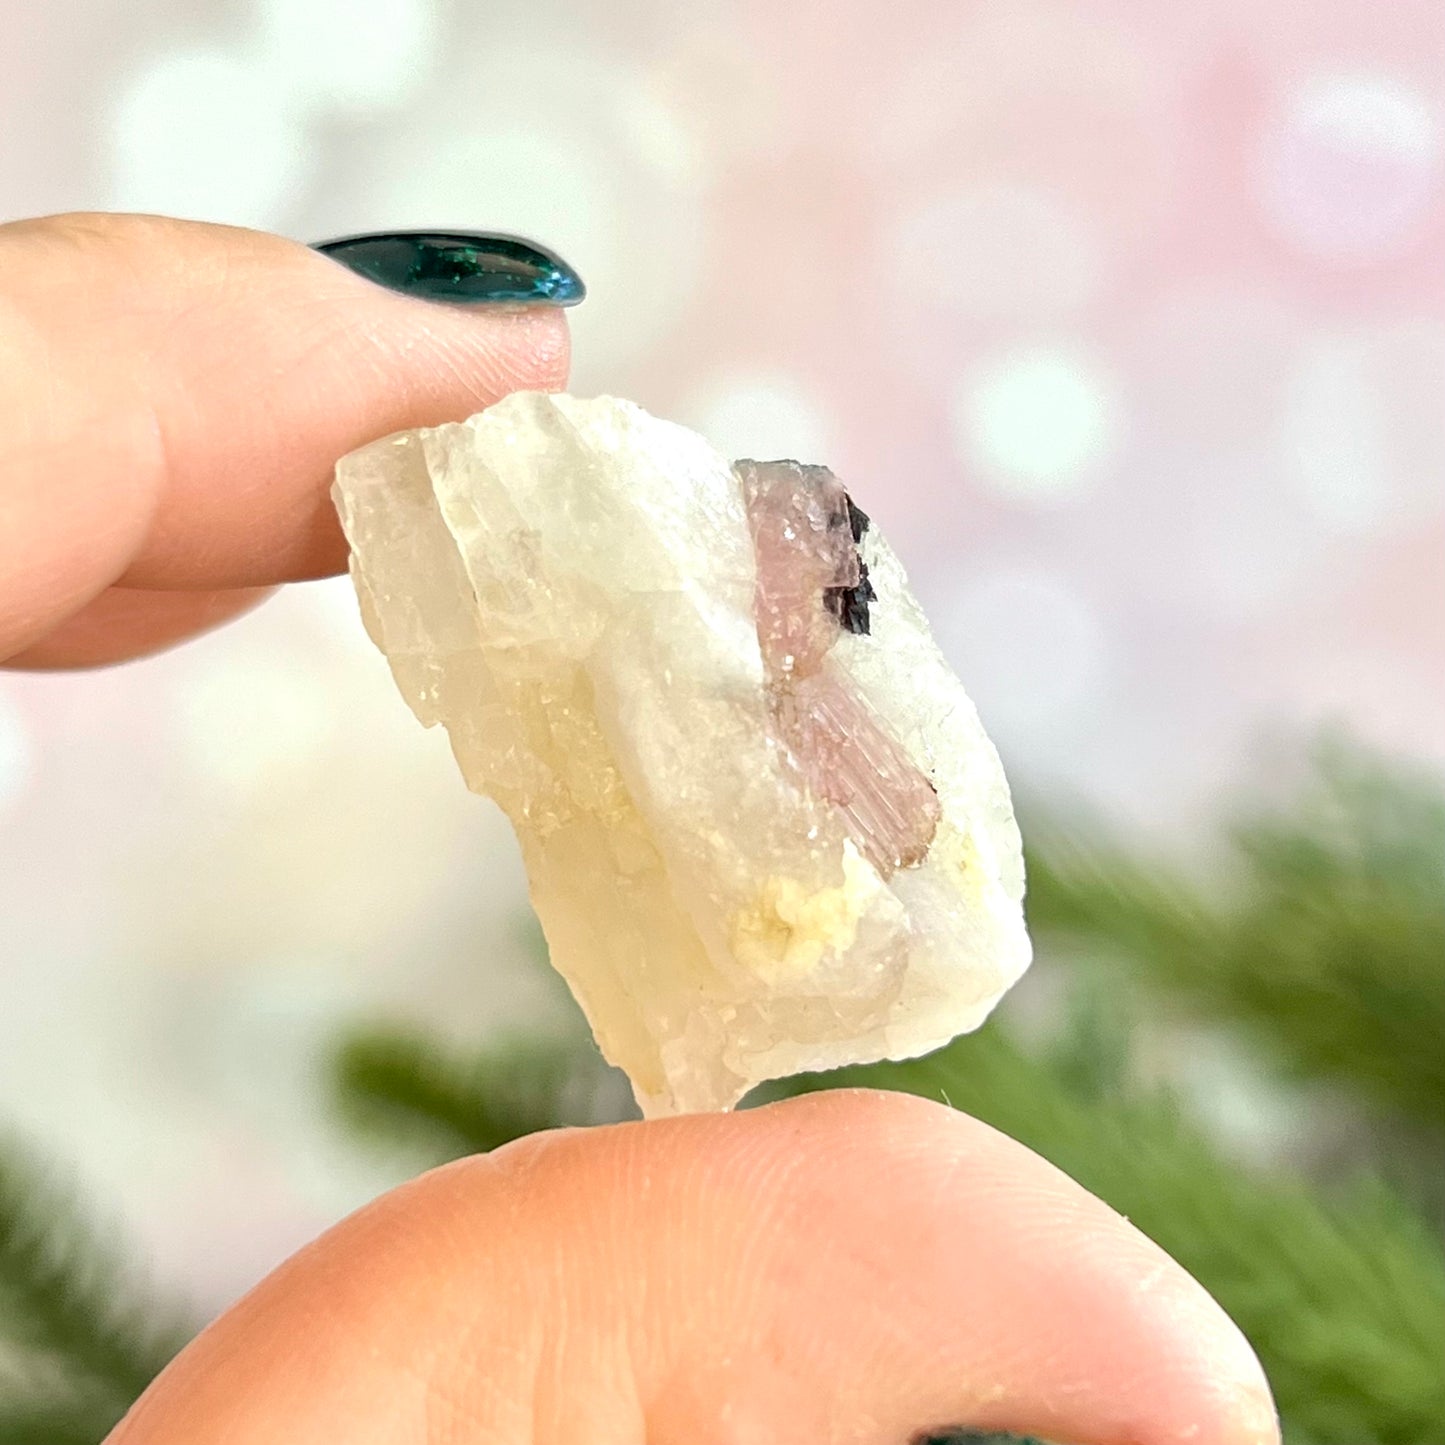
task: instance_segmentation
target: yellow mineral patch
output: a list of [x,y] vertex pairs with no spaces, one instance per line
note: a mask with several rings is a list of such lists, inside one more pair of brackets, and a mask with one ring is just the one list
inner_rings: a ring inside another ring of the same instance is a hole
[[935,863],[949,871],[965,899],[972,903],[981,898],[985,875],[982,868],[977,843],[971,831],[962,831],[945,816],[941,822],[930,847],[929,856]]
[[871,899],[883,887],[880,877],[850,840],[843,841],[842,882],[833,888],[809,889],[793,877],[770,876],[762,886],[756,904],[736,914],[732,924],[732,948],[738,962],[774,985],[803,977],[816,967],[825,955],[848,949],[856,939],[858,924]]

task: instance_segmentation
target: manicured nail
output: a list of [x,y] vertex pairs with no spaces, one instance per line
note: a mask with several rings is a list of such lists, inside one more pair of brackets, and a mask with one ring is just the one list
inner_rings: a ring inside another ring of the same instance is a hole
[[456,303],[532,302],[568,306],[581,302],[586,294],[582,279],[565,261],[533,243],[517,237],[479,232],[402,231],[356,235],[315,244],[315,248],[365,277],[401,294],[432,300]]
[[1048,1445],[1036,1437],[1024,1437],[1002,1432],[981,1432],[965,1429],[942,1429],[916,1437],[912,1445]]

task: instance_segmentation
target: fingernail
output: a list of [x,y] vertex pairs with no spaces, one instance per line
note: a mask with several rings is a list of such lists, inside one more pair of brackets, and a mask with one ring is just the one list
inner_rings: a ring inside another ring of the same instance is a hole
[[1003,1432],[980,1432],[967,1429],[944,1429],[917,1436],[911,1445],[1049,1445],[1036,1437],[1025,1437]]
[[313,247],[363,276],[401,294],[431,300],[465,304],[530,302],[569,306],[582,301],[587,291],[579,275],[562,258],[520,237],[477,232],[401,231],[363,234],[318,243]]

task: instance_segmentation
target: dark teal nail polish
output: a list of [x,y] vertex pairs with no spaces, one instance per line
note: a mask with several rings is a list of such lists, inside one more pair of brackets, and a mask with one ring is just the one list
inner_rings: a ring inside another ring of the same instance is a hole
[[425,299],[457,303],[529,302],[571,306],[585,299],[585,286],[576,272],[559,257],[526,240],[512,236],[467,232],[405,231],[357,235],[315,244],[315,248],[369,279],[400,293]]
[[1036,1437],[1024,1437],[1002,1432],[981,1432],[965,1429],[946,1429],[927,1433],[914,1439],[913,1445],[1048,1445]]

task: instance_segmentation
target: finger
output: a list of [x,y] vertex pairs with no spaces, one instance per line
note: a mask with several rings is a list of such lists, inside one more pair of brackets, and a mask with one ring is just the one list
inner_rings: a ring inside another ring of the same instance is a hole
[[113,584],[139,589],[239,590],[337,570],[345,551],[327,496],[333,463],[347,450],[390,431],[467,415],[511,390],[561,385],[567,366],[566,320],[552,307],[450,307],[397,296],[297,243],[242,230],[145,217],[80,215],[0,227],[0,537],[0,658],[27,647]]
[[206,632],[259,605],[274,589],[258,588],[211,591],[155,591],[110,587],[26,649],[6,660],[7,667],[39,670],[85,668],[113,663],[154,653],[184,639]]
[[543,1135],[429,1175],[368,1207],[290,1261],[180,1355],[113,1436],[113,1445],[331,1445],[532,1445],[585,1438],[592,1445],[714,1445],[792,1440],[832,1445],[903,1445],[921,1431],[952,1425],[1030,1434],[1076,1445],[1257,1445],[1278,1440],[1266,1386],[1248,1345],[1200,1287],[1126,1222],[1023,1147],[955,1112],[906,1096],[858,1092],[815,1095],[757,1111]]

